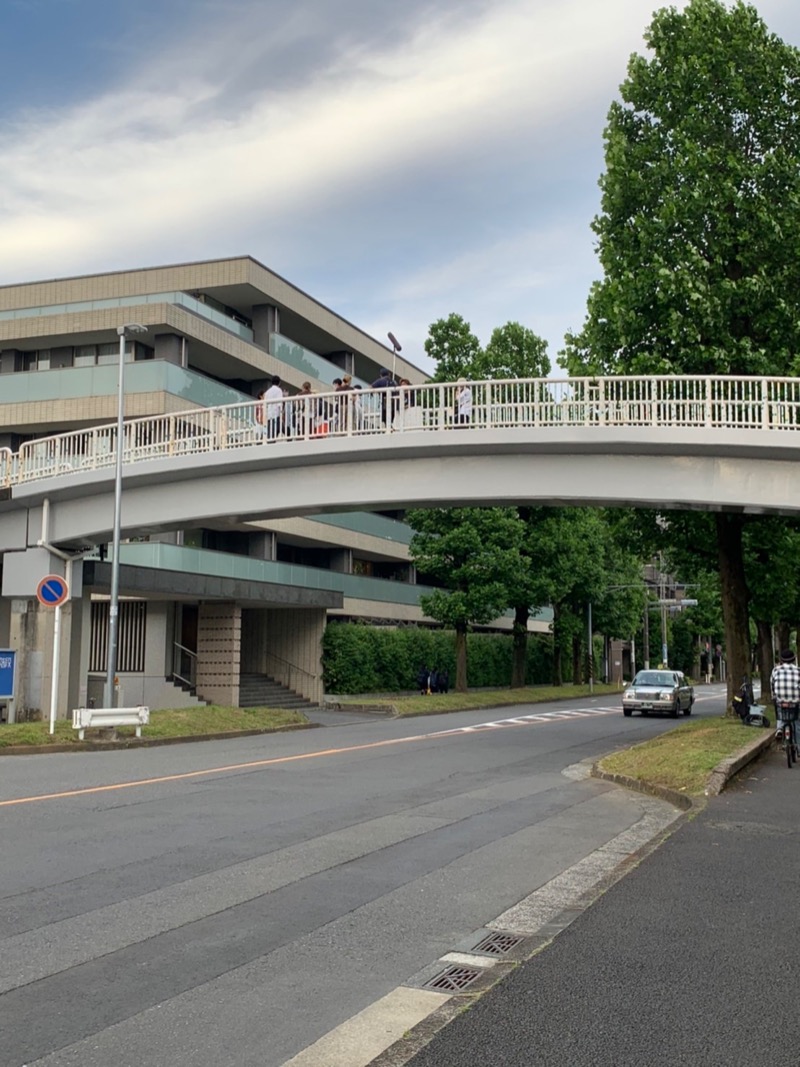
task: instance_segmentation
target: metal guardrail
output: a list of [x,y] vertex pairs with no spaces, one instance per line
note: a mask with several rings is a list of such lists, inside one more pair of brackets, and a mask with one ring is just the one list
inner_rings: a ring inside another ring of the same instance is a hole
[[[800,379],[679,376],[647,377],[620,376],[599,378],[498,380],[467,383],[467,395],[457,382],[302,395],[267,401],[259,400],[130,420],[124,425],[123,460],[124,464],[252,446],[264,442],[431,432],[455,429],[465,432],[489,429],[593,427],[600,428],[650,427],[787,431],[800,430]],[[116,423],[27,442],[17,454],[0,449],[0,485],[7,486],[114,466],[117,430]]]
[[16,471],[16,456],[9,448],[4,448],[0,450],[0,487],[6,488],[12,484],[15,479]]

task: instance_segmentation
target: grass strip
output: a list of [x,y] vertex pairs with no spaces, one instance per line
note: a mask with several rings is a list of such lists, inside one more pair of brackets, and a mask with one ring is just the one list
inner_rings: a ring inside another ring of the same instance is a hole
[[[478,690],[465,693],[456,693],[406,696],[389,694],[376,697],[351,697],[341,698],[343,704],[354,703],[367,703],[371,706],[389,706],[394,708],[399,716],[406,717],[510,706],[534,704],[563,699],[589,697],[590,693],[588,685],[563,685],[559,686],[540,686],[514,689]],[[593,696],[604,696],[619,702],[621,698],[619,688],[595,682]]]
[[692,796],[703,795],[708,777],[720,761],[732,755],[755,737],[754,729],[743,726],[738,719],[722,717],[688,722],[674,729],[628,749],[614,753],[599,761],[600,768],[609,773],[620,774]]
[[[307,722],[305,715],[296,711],[265,708],[236,708],[212,705],[192,708],[166,709],[151,712],[149,725],[142,728],[142,737],[161,738],[208,735],[237,731],[268,730]],[[31,722],[0,725],[0,747],[78,743],[78,731],[72,728],[71,720],[56,720],[54,735],[50,735],[48,722]],[[134,737],[134,727],[121,727],[116,729],[119,737]],[[86,740],[97,739],[97,730],[88,730]]]

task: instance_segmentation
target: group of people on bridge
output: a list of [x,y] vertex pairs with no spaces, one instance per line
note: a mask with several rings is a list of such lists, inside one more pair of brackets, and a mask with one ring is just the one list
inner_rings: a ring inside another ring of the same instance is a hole
[[[297,394],[292,395],[284,388],[278,375],[273,376],[270,385],[259,394],[255,414],[256,421],[267,441],[295,437],[322,436],[338,432],[362,432],[421,427],[425,424],[427,408],[418,403],[418,397],[407,378],[396,379],[388,369],[382,367],[379,378],[370,385],[373,390],[385,390],[382,394],[372,393],[364,394],[360,383],[353,384],[350,373],[334,379],[332,393],[315,394],[310,382],[306,380]],[[470,423],[472,416],[472,389],[465,379],[460,378],[456,384],[452,425],[464,427]]]

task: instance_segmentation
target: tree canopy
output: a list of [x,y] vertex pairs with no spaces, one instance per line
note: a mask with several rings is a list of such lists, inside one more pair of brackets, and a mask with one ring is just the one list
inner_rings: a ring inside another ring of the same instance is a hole
[[419,570],[442,586],[420,599],[422,610],[432,618],[456,631],[456,691],[465,691],[467,687],[466,634],[473,625],[486,625],[502,615],[508,605],[508,583],[520,565],[519,546],[521,533],[516,513],[513,509],[487,508],[454,508],[410,511],[406,517],[415,532],[410,545],[410,554]]
[[426,353],[437,365],[431,380],[438,382],[451,382],[463,377],[473,380],[546,377],[550,370],[550,362],[547,352],[547,342],[521,323],[511,321],[493,330],[490,340],[484,350],[468,323],[460,314],[452,313],[446,318],[440,319],[429,326],[429,334],[424,345]]
[[[603,275],[590,291],[586,320],[580,333],[568,334],[559,362],[573,374],[639,374],[792,375],[800,372],[800,51],[771,34],[753,6],[738,0],[729,6],[721,0],[692,0],[681,11],[667,7],[656,12],[644,36],[650,53],[631,57],[619,100],[611,104],[605,136],[606,171],[601,179],[602,211],[593,223]],[[750,665],[749,592],[745,576],[744,517],[719,513],[711,518],[725,622],[730,694]]]
[[740,1],[729,7],[720,0],[692,0],[682,12],[670,7],[656,12],[645,38],[651,54],[632,56],[619,101],[612,103],[605,133],[606,171],[601,180],[602,213],[593,223],[604,276],[592,289],[583,331],[568,335],[560,361],[571,373],[794,374],[800,366],[800,52],[770,33],[753,6]]
[[431,324],[428,337],[424,343],[425,353],[436,363],[436,370],[431,380],[438,382],[456,381],[460,377],[471,377],[471,368],[481,353],[481,345],[467,321],[460,314],[452,313],[446,318],[440,319]]

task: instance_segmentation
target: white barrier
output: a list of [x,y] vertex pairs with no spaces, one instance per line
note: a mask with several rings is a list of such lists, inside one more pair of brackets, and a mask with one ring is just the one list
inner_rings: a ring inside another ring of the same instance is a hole
[[79,731],[79,739],[83,741],[85,729],[94,727],[103,728],[110,728],[122,726],[136,726],[136,737],[141,737],[141,726],[149,724],[149,707],[142,706],[127,708],[77,708],[72,711],[72,726]]

